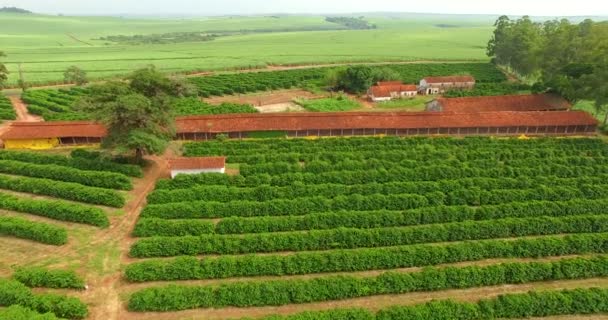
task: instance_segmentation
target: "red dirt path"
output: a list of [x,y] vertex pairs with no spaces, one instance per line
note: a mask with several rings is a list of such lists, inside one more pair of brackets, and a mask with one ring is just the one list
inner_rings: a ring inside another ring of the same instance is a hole
[[43,120],[41,117],[33,115],[28,112],[26,104],[22,101],[20,97],[16,96],[10,96],[9,98],[14,108],[17,115],[17,120],[19,121],[30,122],[42,122]]

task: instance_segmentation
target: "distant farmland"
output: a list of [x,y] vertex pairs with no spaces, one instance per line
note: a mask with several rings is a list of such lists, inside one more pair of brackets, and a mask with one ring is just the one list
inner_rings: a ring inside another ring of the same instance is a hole
[[[125,74],[137,68],[152,64],[167,72],[263,67],[272,64],[303,64],[353,62],[412,61],[422,60],[445,61],[453,60],[486,61],[485,45],[490,35],[494,17],[481,17],[474,20],[459,20],[459,18],[435,16],[412,19],[400,18],[373,17],[368,19],[379,27],[374,30],[341,30],[343,26],[327,22],[321,17],[308,16],[262,17],[245,17],[173,20],[132,19],[92,17],[63,17],[32,15],[2,14],[0,20],[0,43],[8,56],[4,59],[11,73],[9,83],[13,85],[17,82],[20,64],[26,83],[46,83],[63,80],[63,73],[68,66],[76,65],[88,72],[90,78],[104,78]],[[129,36],[167,33],[171,32],[217,32],[230,34],[216,38],[212,41],[137,45],[121,44],[99,39],[103,37],[122,35]],[[436,26],[441,23],[460,26],[458,28],[443,28]]]

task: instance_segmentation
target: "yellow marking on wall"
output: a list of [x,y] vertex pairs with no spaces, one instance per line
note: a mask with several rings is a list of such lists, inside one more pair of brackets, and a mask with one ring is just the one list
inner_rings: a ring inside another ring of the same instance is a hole
[[5,149],[23,149],[42,150],[51,149],[59,145],[60,142],[58,138],[50,138],[46,139],[34,139],[12,140],[8,140],[4,141]]

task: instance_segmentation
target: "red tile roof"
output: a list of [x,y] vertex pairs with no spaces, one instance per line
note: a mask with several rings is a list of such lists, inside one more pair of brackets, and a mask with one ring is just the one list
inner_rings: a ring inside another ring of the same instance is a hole
[[106,136],[106,128],[102,125],[87,121],[63,121],[61,122],[13,122],[8,129],[0,138],[5,140],[16,139],[40,139],[51,138],[74,137],[79,137],[100,138]]
[[544,126],[597,125],[597,120],[588,113],[581,111],[562,111],[538,112],[495,112],[473,113],[419,112],[359,112],[337,113],[284,113],[195,116],[180,118],[177,122],[177,133],[217,133],[259,131],[277,131],[343,129],[382,129],[439,128],[496,127],[521,126]]
[[379,82],[377,86],[371,86],[371,94],[375,97],[391,97],[391,93],[397,93],[406,92],[417,91],[417,85],[405,85],[400,82],[396,82],[396,85],[392,82]]
[[168,160],[170,170],[188,170],[205,169],[209,169],[224,168],[226,159],[225,157],[182,157]]
[[433,84],[448,83],[452,83],[475,82],[475,78],[471,76],[441,76],[439,77],[426,77],[422,80],[424,80],[428,83]]
[[513,95],[497,96],[475,97],[442,98],[435,99],[441,104],[443,112],[476,112],[499,111],[547,111],[568,110],[572,107],[568,101],[559,96],[550,94],[539,94],[535,95]]

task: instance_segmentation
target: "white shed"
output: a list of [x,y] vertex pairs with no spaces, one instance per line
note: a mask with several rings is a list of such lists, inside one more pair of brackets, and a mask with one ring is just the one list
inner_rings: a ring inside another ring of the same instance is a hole
[[171,177],[174,178],[180,174],[190,174],[213,173],[225,173],[225,157],[184,157],[180,158],[169,159],[169,168],[171,173]]

